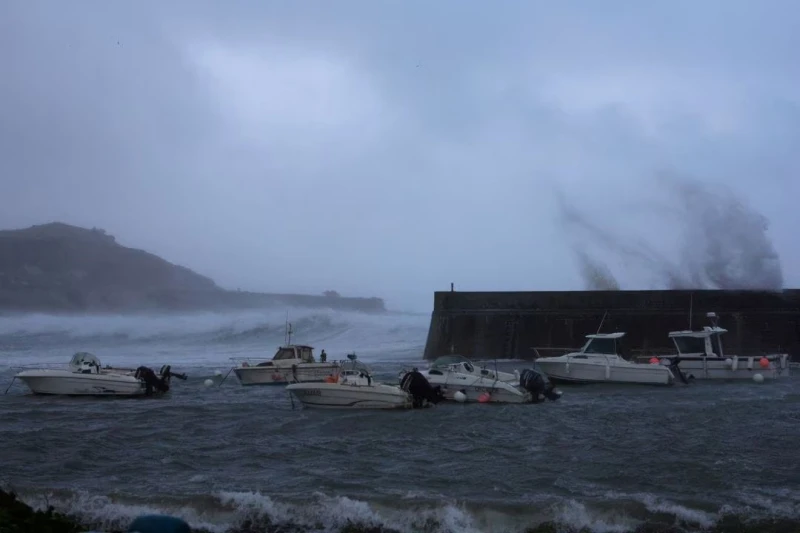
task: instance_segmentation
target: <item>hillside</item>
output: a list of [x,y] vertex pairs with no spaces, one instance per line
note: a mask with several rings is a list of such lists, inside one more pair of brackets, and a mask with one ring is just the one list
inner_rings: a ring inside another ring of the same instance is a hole
[[87,229],[60,223],[50,223],[17,230],[0,230],[0,311],[64,311],[104,312],[167,310],[202,310],[280,306],[324,307],[375,312],[386,311],[381,298],[350,298],[333,293],[322,295],[272,294],[223,290],[211,279],[182,266],[173,264],[153,254],[118,244],[114,237],[99,229]]

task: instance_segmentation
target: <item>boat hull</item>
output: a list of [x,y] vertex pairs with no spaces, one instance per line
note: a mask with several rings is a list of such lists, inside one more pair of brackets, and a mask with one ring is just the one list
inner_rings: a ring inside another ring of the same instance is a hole
[[670,385],[674,383],[674,374],[664,365],[635,364],[625,365],[609,365],[584,363],[573,360],[569,362],[557,361],[547,361],[547,358],[537,359],[537,364],[553,383],[604,383],[625,384]]
[[18,373],[15,378],[25,383],[33,394],[50,395],[87,396],[135,396],[144,395],[146,391],[144,383],[133,376],[101,374],[83,374],[66,371],[50,370],[31,370]]
[[433,374],[429,372],[421,372],[432,386],[440,386],[444,395],[445,400],[455,401],[455,394],[460,391],[465,395],[464,402],[479,402],[482,395],[489,393],[488,403],[530,403],[534,400],[531,393],[521,390],[507,382],[482,379],[465,374],[455,373]]
[[355,386],[330,383],[292,383],[285,388],[293,395],[307,408],[340,409],[354,408],[359,409],[412,409],[412,400],[411,396],[397,387],[380,384],[368,386]]
[[[759,374],[766,380],[770,380],[789,377],[791,373],[788,355],[781,354],[763,356],[769,363],[768,368],[762,368],[759,362],[761,357],[757,356],[751,357],[740,357],[734,356],[725,358],[713,357],[701,357],[681,356],[679,360],[679,367],[687,378],[698,380],[753,380],[754,375]],[[674,356],[666,357],[660,356],[661,365],[672,359]]]
[[[488,403],[510,403],[515,404],[532,403],[533,399],[530,393],[515,392],[511,392],[505,389],[479,386],[465,386],[459,387],[453,383],[447,386],[442,385],[442,391],[446,400],[452,401],[456,401],[454,397],[455,393],[461,391],[465,396],[464,403],[481,402],[480,398],[485,394],[489,395]],[[438,385],[434,382],[431,382],[432,385]]]
[[242,386],[263,385],[285,385],[289,383],[316,383],[323,382],[325,378],[336,373],[337,364],[313,363],[314,364],[298,365],[294,373],[291,367],[267,366],[261,366],[235,367],[234,372]]

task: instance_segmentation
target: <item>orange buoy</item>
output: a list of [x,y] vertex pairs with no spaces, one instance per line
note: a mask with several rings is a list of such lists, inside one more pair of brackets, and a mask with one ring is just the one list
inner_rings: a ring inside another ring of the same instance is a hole
[[479,395],[478,400],[479,403],[486,403],[490,401],[491,400],[491,396],[488,392],[484,392]]
[[337,382],[337,378],[336,377],[332,375],[329,375],[325,377],[324,380],[326,383],[335,383]]
[[760,357],[759,363],[760,367],[765,369],[768,368],[770,363],[768,359],[764,357],[762,357],[761,359]]
[[658,358],[656,357],[652,357],[649,359],[649,363],[652,364],[657,364],[660,362]]

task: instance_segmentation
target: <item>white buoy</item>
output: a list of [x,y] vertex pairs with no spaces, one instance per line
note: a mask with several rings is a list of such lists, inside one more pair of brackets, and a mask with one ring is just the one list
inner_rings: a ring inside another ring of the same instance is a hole
[[465,394],[464,393],[460,391],[456,391],[453,396],[454,400],[461,403],[465,402],[467,398]]
[[763,383],[764,381],[764,377],[762,374],[758,373],[757,373],[753,375],[753,378],[754,382],[759,383]]
[[214,381],[213,380],[209,378],[204,381],[204,385],[207,387],[210,387],[214,385]]
[[725,364],[728,368],[732,368],[733,363],[732,359],[728,358],[725,359]]
[[219,370],[215,370],[214,374],[216,378],[222,376],[222,372]]

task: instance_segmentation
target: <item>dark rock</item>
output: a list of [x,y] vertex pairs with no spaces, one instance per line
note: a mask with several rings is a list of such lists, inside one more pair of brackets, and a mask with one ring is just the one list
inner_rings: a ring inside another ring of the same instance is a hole
[[15,494],[0,490],[0,533],[78,533],[84,530],[79,524],[66,516],[55,512],[51,506],[45,511],[35,511],[29,506],[17,499]]

